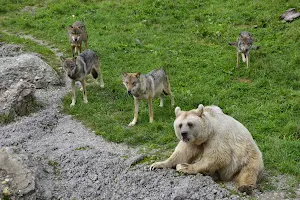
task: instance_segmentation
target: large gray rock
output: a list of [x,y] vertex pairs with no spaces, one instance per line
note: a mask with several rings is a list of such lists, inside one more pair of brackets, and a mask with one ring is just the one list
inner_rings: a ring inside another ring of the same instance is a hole
[[0,90],[6,90],[11,85],[21,79],[25,80],[29,80],[30,82],[34,83],[37,89],[44,88],[55,85],[59,85],[61,82],[56,72],[46,63],[42,59],[35,55],[29,54],[24,54],[14,57],[8,57],[0,58]]
[[28,161],[28,157],[24,155],[20,154],[16,154],[12,148],[0,148],[0,182],[1,180],[0,187],[0,198],[3,199],[4,195],[10,199],[35,199],[36,196],[35,191],[35,174],[27,166]]
[[3,122],[8,122],[12,120],[17,116],[20,116],[28,114],[34,108],[35,100],[34,91],[35,93],[35,86],[32,84],[28,82],[21,80],[19,82],[13,85],[7,90],[2,94],[0,94],[0,124]]

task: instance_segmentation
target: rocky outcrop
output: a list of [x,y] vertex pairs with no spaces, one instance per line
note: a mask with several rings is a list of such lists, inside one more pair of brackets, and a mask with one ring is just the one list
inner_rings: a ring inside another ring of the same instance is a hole
[[35,106],[35,98],[34,94],[35,90],[35,86],[32,84],[28,82],[21,80],[18,83],[13,85],[1,95],[0,96],[0,124],[5,123],[11,121],[17,116],[22,116],[28,114]]
[[9,86],[15,83],[21,79],[28,80],[34,84],[37,89],[44,88],[50,86],[57,85],[61,84],[59,77],[55,71],[46,63],[42,59],[35,55],[29,54],[24,54],[14,57],[8,57],[0,58],[0,90],[4,91],[9,88]]
[[13,199],[35,199],[36,196],[35,191],[35,174],[27,166],[28,161],[28,157],[24,155],[20,154],[16,154],[12,148],[6,148],[0,148],[0,182],[1,180],[0,187],[0,199],[6,199],[4,198]]

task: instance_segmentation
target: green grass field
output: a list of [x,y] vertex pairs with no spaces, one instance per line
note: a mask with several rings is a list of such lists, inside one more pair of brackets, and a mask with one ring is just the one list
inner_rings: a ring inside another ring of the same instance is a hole
[[[300,55],[300,18],[291,23],[283,23],[278,17],[290,7],[300,8],[299,0],[285,1],[281,0],[255,1],[246,2],[241,0],[218,1],[166,0],[123,0],[83,1],[49,0],[40,1],[34,0],[2,0],[0,11],[1,41],[24,44],[28,49],[37,51],[43,54],[55,69],[59,69],[59,63],[52,53],[28,41],[7,35],[1,31],[5,30],[11,33],[24,33],[46,41],[58,48],[68,57],[72,55],[67,36],[66,28],[78,19],[85,23],[89,36],[89,48],[97,52],[101,59],[105,88],[102,89],[92,81],[87,88],[89,102],[86,106],[78,89],[77,105],[70,109],[71,97],[70,93],[64,99],[63,110],[84,122],[98,134],[111,141],[145,148],[146,151],[159,150],[156,156],[160,159],[165,158],[174,148],[178,142],[173,132],[174,110],[170,105],[170,98],[166,96],[165,107],[159,108],[159,100],[154,100],[154,123],[148,123],[148,108],[146,102],[141,103],[138,124],[134,127],[126,127],[133,117],[133,98],[127,95],[126,90],[122,83],[122,71],[146,73],[156,68],[165,67],[169,76],[172,90],[175,96],[175,104],[185,110],[195,109],[200,103],[207,105],[213,104],[221,107],[225,113],[237,119],[249,129],[263,153],[265,166],[270,171],[294,175],[300,179]],[[236,70],[236,49],[227,43],[235,41],[239,33],[244,30],[249,31],[255,39],[254,44],[261,49],[251,52],[251,67],[247,69],[245,63],[241,63],[241,67]],[[36,6],[30,9],[25,6]]]

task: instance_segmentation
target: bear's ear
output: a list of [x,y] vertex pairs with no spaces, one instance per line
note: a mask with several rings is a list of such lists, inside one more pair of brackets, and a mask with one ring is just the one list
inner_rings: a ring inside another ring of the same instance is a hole
[[181,113],[182,112],[180,107],[176,107],[175,109],[175,113],[176,117],[180,115]]
[[199,104],[198,109],[197,107],[196,112],[199,117],[203,114],[204,108],[205,107],[201,104]]

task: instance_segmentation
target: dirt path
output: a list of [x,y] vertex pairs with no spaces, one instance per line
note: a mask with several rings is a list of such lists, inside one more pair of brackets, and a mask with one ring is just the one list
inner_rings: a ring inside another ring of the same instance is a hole
[[[121,144],[117,144],[105,141],[101,136],[97,136],[78,121],[73,119],[69,116],[60,112],[61,99],[68,89],[64,87],[56,87],[45,90],[37,90],[36,95],[38,100],[42,102],[45,106],[42,110],[29,116],[20,118],[16,122],[0,127],[0,147],[14,147],[17,152],[28,155],[30,162],[30,168],[36,173],[36,191],[37,199],[89,199],[93,200],[98,199],[158,199],[247,199],[247,197],[241,197],[222,187],[207,176],[197,175],[180,175],[173,169],[150,171],[148,165],[132,165],[143,156],[138,153],[137,149],[133,149]],[[279,196],[260,194],[257,190],[255,196],[260,199],[280,199],[284,197],[279,194]]]

